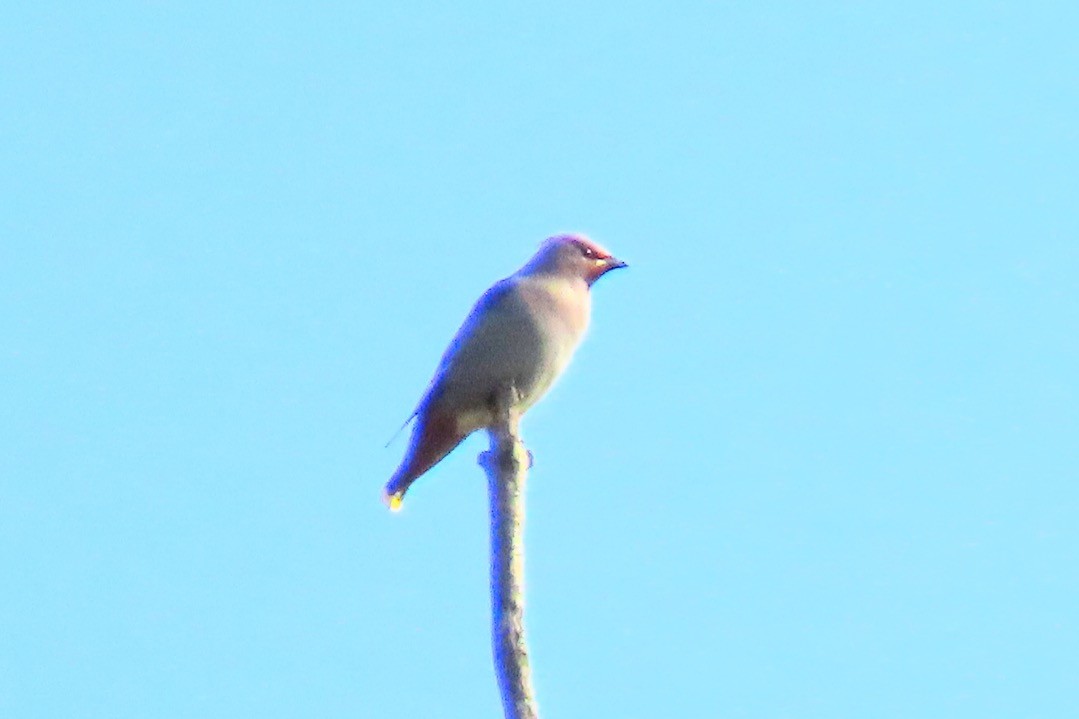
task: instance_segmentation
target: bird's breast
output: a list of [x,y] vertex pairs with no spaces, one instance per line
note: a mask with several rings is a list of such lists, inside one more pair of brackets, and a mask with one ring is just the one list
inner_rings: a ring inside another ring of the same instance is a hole
[[490,423],[489,405],[492,394],[502,384],[511,382],[520,394],[523,409],[527,409],[544,395],[568,364],[588,325],[589,299],[586,284],[576,289],[570,282],[527,280],[519,281],[507,292],[464,333],[439,384],[439,402],[455,408],[461,430],[468,432]]
[[527,304],[535,345],[531,348],[538,360],[535,375],[527,378],[522,389],[527,404],[531,404],[540,398],[568,365],[587,328],[589,319],[590,303],[586,286],[576,287],[570,282],[556,281],[544,283],[540,281],[522,288],[522,299]]

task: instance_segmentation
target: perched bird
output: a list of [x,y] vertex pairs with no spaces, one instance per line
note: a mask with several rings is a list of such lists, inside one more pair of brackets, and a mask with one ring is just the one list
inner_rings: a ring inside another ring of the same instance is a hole
[[415,419],[410,444],[403,461],[383,490],[383,499],[393,511],[398,509],[409,486],[448,454],[474,431],[491,426],[495,419],[492,403],[500,388],[511,382],[519,397],[517,411],[523,413],[545,394],[568,364],[587,327],[590,313],[590,286],[608,271],[627,266],[584,235],[570,234],[548,238],[530,260],[514,274],[496,283],[479,299],[444,354],[433,379],[409,420]]

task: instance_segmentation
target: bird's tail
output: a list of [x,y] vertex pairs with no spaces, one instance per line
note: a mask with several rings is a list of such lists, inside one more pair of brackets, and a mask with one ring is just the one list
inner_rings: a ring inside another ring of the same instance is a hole
[[391,511],[398,511],[401,507],[405,493],[414,482],[447,455],[468,436],[458,431],[455,417],[446,414],[421,417],[414,429],[411,445],[401,465],[385,486],[382,493],[383,500]]
[[382,499],[389,509],[395,512],[400,510],[407,487],[399,487],[392,479],[382,490]]

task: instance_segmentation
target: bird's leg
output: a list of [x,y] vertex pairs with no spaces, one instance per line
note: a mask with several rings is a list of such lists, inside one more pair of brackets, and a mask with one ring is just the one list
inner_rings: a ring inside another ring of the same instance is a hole
[[515,473],[521,465],[526,469],[532,466],[531,454],[524,446],[519,437],[520,404],[521,395],[512,380],[499,385],[489,398],[489,407],[494,419],[488,429],[491,438],[490,449],[479,456],[479,463],[489,471],[491,462],[495,462],[502,472]]
[[[531,451],[524,447],[519,431],[520,411],[523,395],[511,379],[498,387],[489,398],[489,408],[494,419],[489,429],[492,438],[491,451],[480,453],[479,462],[484,468],[491,459],[488,455],[495,450],[495,438],[500,439],[498,458],[504,471],[514,471],[515,467],[513,463],[520,462],[526,470],[534,467],[534,457]],[[508,447],[506,442],[512,442],[514,447]]]

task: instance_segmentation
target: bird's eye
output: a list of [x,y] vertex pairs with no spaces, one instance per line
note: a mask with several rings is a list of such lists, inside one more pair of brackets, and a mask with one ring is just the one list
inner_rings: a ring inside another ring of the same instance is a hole
[[593,249],[587,246],[581,246],[581,250],[584,257],[588,259],[596,259],[597,255]]

